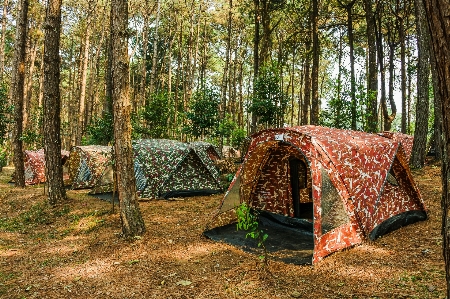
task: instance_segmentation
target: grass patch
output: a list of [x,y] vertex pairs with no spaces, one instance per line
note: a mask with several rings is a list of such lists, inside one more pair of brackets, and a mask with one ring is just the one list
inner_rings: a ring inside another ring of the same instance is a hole
[[33,205],[27,210],[19,214],[18,216],[10,218],[4,217],[0,219],[0,230],[8,232],[24,232],[28,229],[41,225],[47,225],[53,223],[55,219],[66,215],[70,213],[70,209],[67,205],[60,208],[56,208],[54,209],[44,202],[40,202]]

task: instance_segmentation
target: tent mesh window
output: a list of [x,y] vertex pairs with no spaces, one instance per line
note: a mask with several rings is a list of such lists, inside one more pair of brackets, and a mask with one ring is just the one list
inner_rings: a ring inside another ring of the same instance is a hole
[[86,160],[83,159],[80,163],[79,171],[77,177],[77,181],[83,182],[87,182],[91,180],[92,175]]
[[337,190],[332,183],[329,176],[327,172],[322,168],[321,175],[322,173],[322,196],[321,200],[322,218],[322,235],[340,226],[349,222],[349,219],[341,198]]

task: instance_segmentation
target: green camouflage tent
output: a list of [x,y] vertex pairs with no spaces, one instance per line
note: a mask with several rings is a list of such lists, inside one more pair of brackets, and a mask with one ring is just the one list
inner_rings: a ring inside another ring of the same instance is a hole
[[219,178],[219,174],[212,161],[205,152],[189,144],[173,140],[159,139],[142,139],[133,141],[134,161],[134,165],[138,195],[144,198],[167,198],[179,196],[188,196],[210,194],[221,192]]

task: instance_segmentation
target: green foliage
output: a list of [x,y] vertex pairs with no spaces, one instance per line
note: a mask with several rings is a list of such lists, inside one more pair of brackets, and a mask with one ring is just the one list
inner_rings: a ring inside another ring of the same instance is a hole
[[[245,130],[241,128],[237,128],[233,130],[231,134],[231,146],[235,148],[237,148],[241,147],[245,139],[247,134]],[[243,152],[242,154],[244,154]]]
[[281,78],[279,74],[279,70],[276,64],[262,67],[259,75],[255,83],[252,102],[248,108],[248,111],[256,115],[260,123],[264,124],[269,127],[272,126],[282,126],[286,109],[288,104],[288,97],[283,92],[281,88]]
[[39,149],[43,147],[43,136],[42,132],[43,124],[43,107],[36,107],[31,111],[28,126],[24,130],[20,138],[26,145],[26,148],[31,149]]
[[219,96],[217,92],[211,89],[206,88],[193,94],[189,111],[185,114],[189,124],[182,128],[184,132],[195,137],[206,136],[210,136],[215,134],[219,125]]
[[258,247],[262,247],[265,253],[260,257],[263,261],[267,267],[267,250],[264,244],[268,237],[268,235],[261,229],[259,229],[258,212],[252,209],[244,202],[236,208],[236,213],[238,220],[237,226],[237,230],[241,230],[248,231],[245,238],[250,237],[258,241]]
[[106,145],[110,144],[113,140],[114,133],[113,124],[113,117],[111,113],[107,113],[102,117],[98,117],[94,118],[90,125],[87,128],[87,136],[83,138],[82,145]]
[[231,115],[227,114],[224,119],[221,120],[218,127],[217,133],[218,135],[228,139],[229,138],[231,137],[233,131],[236,129],[237,125],[232,119]]
[[[320,116],[319,125],[341,129],[351,129],[351,125],[352,115],[351,110],[352,106],[351,99],[349,74],[344,69],[342,72],[343,81],[338,80],[327,82],[330,84],[330,88],[335,91],[331,93],[331,97],[327,102],[327,107],[321,111]],[[376,94],[367,94],[364,80],[361,79],[356,85],[357,90],[355,96],[356,97],[357,125],[357,130],[364,130],[368,129],[368,119],[370,118],[370,114],[367,108],[371,99]]]
[[134,128],[137,134],[141,134],[147,137],[156,138],[168,138],[169,120],[174,116],[175,109],[170,100],[170,94],[166,92],[161,92],[150,95],[148,103],[138,117],[143,120],[144,125],[139,127],[137,126]]
[[36,131],[31,129],[26,129],[22,134],[21,138],[20,139],[25,143],[29,145],[29,147],[36,149],[44,147],[43,146],[43,135]]
[[351,102],[346,98],[336,98],[334,97],[328,101],[328,105],[325,109],[321,111],[320,116],[320,125],[341,129],[351,129]]

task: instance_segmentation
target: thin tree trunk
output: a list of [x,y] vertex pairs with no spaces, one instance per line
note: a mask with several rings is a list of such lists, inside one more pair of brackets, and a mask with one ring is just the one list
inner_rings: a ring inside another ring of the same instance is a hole
[[319,125],[319,112],[320,108],[319,95],[319,69],[320,51],[318,25],[318,0],[312,0],[312,13],[311,17],[312,29],[312,53],[313,59],[311,74],[311,91],[312,95],[311,100],[311,114],[310,121],[312,125]]
[[[304,81],[304,74],[303,67],[302,67],[300,71],[300,81],[298,85],[299,86],[298,91],[298,110],[297,121],[297,125],[301,125],[302,123],[303,103],[303,94],[302,90]],[[305,64],[304,60],[305,62],[304,58],[302,58],[300,64],[300,66],[302,66]]]
[[45,24],[44,61],[44,124],[44,146],[45,154],[46,182],[48,189],[48,199],[50,204],[54,205],[66,199],[66,194],[63,179],[63,175],[61,159],[60,117],[60,58],[59,54],[60,44],[61,18],[61,0],[49,0],[48,4]]
[[[391,115],[389,116],[386,111],[385,117],[386,115],[385,121],[385,130],[390,130],[391,128],[392,122],[394,120],[396,113],[397,109],[396,108],[396,104],[394,98],[394,70],[395,64],[394,66],[395,50],[396,46],[393,40],[392,33],[391,31],[388,31],[389,56],[389,73],[388,92],[388,96],[391,109]],[[391,119],[392,116],[392,120]]]
[[11,81],[11,87],[12,103],[14,103],[14,123],[12,135],[12,145],[14,154],[15,180],[15,186],[24,188],[25,184],[24,164],[23,155],[23,142],[21,138],[23,129],[23,116],[24,94],[25,66],[28,13],[29,4],[28,0],[21,0],[19,13],[17,23],[15,48],[14,53],[13,76]]
[[350,65],[350,79],[351,89],[350,93],[351,99],[351,129],[356,131],[357,127],[357,109],[356,90],[355,67],[354,47],[353,24],[353,19],[352,10],[354,3],[355,5],[355,0],[345,5],[347,13],[347,30],[349,47]]
[[402,105],[401,128],[401,132],[406,134],[406,127],[407,123],[406,121],[407,117],[406,96],[407,98],[406,89],[406,38],[405,34],[404,21],[402,17],[397,16],[397,25],[399,34],[400,46],[400,55],[401,65],[400,69],[401,73],[401,101]]
[[307,56],[304,62],[305,85],[304,86],[304,100],[302,110],[302,125],[306,125],[309,124],[309,118],[311,103],[311,73],[310,69],[311,61],[311,57],[310,53],[311,47],[311,43],[308,39],[305,44],[305,45]]
[[429,88],[430,60],[429,45],[430,41],[424,6],[421,0],[414,0],[416,15],[417,45],[418,53],[417,76],[417,92],[416,115],[416,119],[414,136],[414,140],[410,162],[411,166],[415,168],[421,168],[424,166],[425,162],[427,143],[429,108]]
[[367,131],[373,133],[377,131],[378,123],[377,124],[378,116],[377,106],[378,90],[378,75],[377,71],[376,34],[376,24],[374,15],[372,7],[373,0],[364,0],[364,8],[366,15],[366,32],[368,47],[368,71],[367,94],[368,99],[367,112],[368,115],[367,120]]
[[126,0],[112,0],[111,5],[112,27],[112,35],[111,37],[114,42],[112,48],[112,77],[114,116],[114,145],[115,173],[117,178],[117,182],[120,206],[120,213],[122,224],[122,234],[126,237],[133,237],[138,235],[142,235],[145,231],[145,225],[139,208],[139,204],[137,199],[135,178],[134,174],[133,153],[131,142],[131,106],[129,98],[129,73],[128,50],[128,36],[127,32],[128,24],[128,9]]

